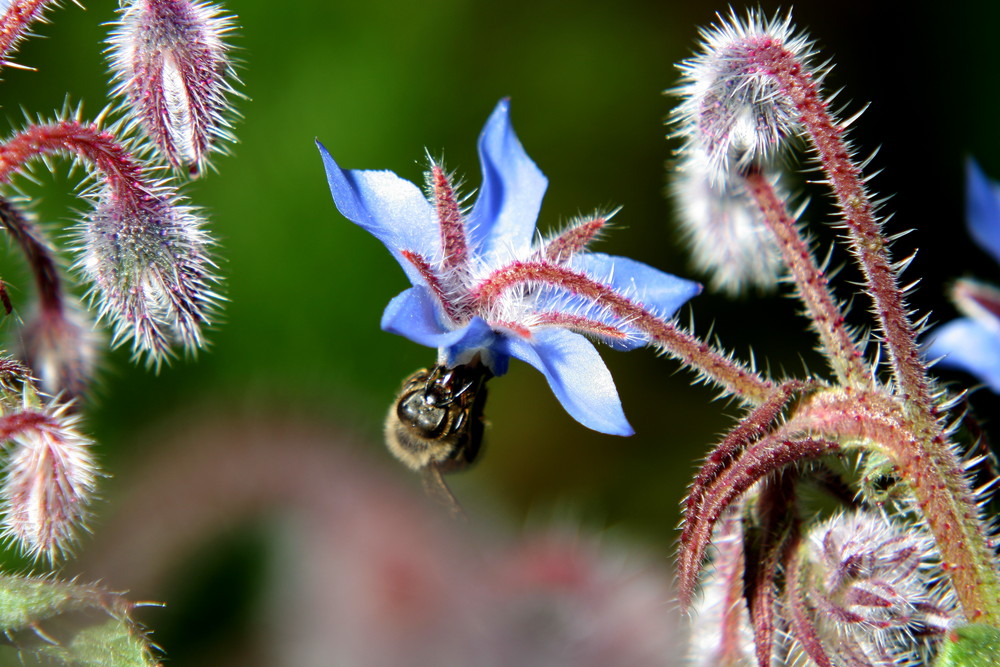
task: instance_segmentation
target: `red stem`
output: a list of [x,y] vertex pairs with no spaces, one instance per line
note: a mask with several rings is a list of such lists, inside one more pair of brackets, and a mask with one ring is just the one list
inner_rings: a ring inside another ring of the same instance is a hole
[[49,125],[32,125],[0,145],[0,183],[8,183],[12,176],[34,158],[56,153],[69,153],[82,159],[104,175],[110,187],[120,196],[124,194],[140,197],[145,193],[141,178],[142,168],[110,132],[100,130],[95,124],[86,125],[76,120],[63,120]]
[[18,41],[24,37],[30,24],[41,18],[48,5],[57,4],[52,0],[12,0],[10,5],[0,18],[0,68],[11,63],[9,57],[13,52]]
[[818,265],[798,226],[789,214],[784,203],[778,196],[768,178],[759,170],[754,169],[745,175],[747,190],[756,202],[764,220],[776,239],[784,261],[796,283],[799,297],[806,307],[812,325],[818,334],[827,359],[841,384],[863,388],[871,385],[872,379],[866,368],[861,351],[846,329],[844,314],[832,295],[827,278]]
[[20,247],[26,258],[34,276],[38,292],[41,309],[58,315],[61,319],[63,315],[63,297],[60,277],[53,253],[34,224],[22,215],[6,198],[0,197],[0,222]]
[[903,396],[913,401],[929,414],[933,411],[933,396],[917,341],[916,331],[910,319],[889,253],[888,243],[874,214],[874,207],[865,189],[860,167],[853,161],[843,138],[844,128],[834,122],[811,74],[782,43],[775,40],[762,40],[746,50],[747,61],[773,79],[799,112],[800,120],[817,153],[847,227],[852,248],[861,266],[880,326],[897,384]]

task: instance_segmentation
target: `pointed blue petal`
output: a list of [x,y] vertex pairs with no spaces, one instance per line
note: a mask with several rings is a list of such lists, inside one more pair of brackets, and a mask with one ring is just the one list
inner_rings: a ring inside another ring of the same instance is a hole
[[525,152],[511,125],[509,115],[509,101],[505,99],[499,102],[482,131],[478,145],[483,177],[478,196],[469,217],[469,228],[473,247],[487,258],[494,252],[525,249],[531,245],[541,204],[547,185],[547,179]]
[[413,284],[421,284],[423,280],[412,264],[400,254],[403,249],[419,254],[432,264],[438,260],[440,244],[437,220],[433,208],[416,185],[388,171],[342,170],[322,144],[317,141],[334,201],[341,214],[367,231],[383,242],[400,264]]
[[440,350],[445,363],[452,365],[467,363],[478,354],[482,363],[488,366],[495,377],[504,374],[508,370],[509,360],[506,339],[492,330],[485,320],[474,316],[466,326],[455,329],[443,325],[435,299],[425,287],[418,285],[404,291],[392,299],[384,311],[381,323],[382,330],[405,337],[416,343]]
[[[698,283],[677,277],[645,264],[628,258],[600,253],[579,253],[570,261],[570,267],[583,272],[595,280],[609,285],[622,295],[640,303],[663,319],[670,319],[683,304],[701,292],[702,286]],[[627,341],[613,341],[608,343],[617,349],[633,349],[647,343],[647,337],[636,331],[636,337]]]
[[390,301],[383,314],[381,324],[383,330],[403,336],[419,344],[435,348],[451,342],[452,338],[456,340],[460,337],[440,323],[437,305],[433,297],[425,287],[418,285],[402,292]]
[[996,261],[1000,262],[1000,185],[986,176],[975,161],[971,159],[967,161],[967,217],[970,234],[982,248],[990,254]]
[[935,329],[927,337],[931,342],[925,350],[925,355],[929,360],[944,356],[936,367],[960,369],[970,373],[986,384],[996,393],[1000,393],[1000,330],[991,328],[976,320],[969,318],[960,318]]
[[599,432],[615,435],[628,436],[634,433],[624,415],[613,379],[595,347],[582,335],[559,329],[548,329],[537,332],[530,342],[513,336],[508,338],[509,351],[511,355],[528,363],[543,373],[556,397],[571,416],[585,426]]

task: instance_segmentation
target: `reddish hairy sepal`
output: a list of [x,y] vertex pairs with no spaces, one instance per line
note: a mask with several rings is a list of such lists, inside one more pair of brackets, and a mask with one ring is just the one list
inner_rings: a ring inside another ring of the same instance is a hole
[[835,667],[825,650],[808,608],[802,584],[802,549],[794,549],[785,564],[785,584],[784,605],[790,633],[817,667]]
[[555,263],[562,263],[567,261],[576,253],[586,249],[589,245],[607,226],[608,220],[603,216],[598,216],[593,218],[577,221],[546,242],[541,251],[542,257],[547,261]]
[[29,408],[0,418],[0,439],[8,443],[9,459],[5,467],[2,491],[4,535],[14,539],[28,554],[53,561],[70,547],[87,516],[86,506],[93,494],[97,476],[97,469],[90,452],[91,442],[75,430],[75,419],[65,416],[65,406],[48,413]]
[[42,428],[55,428],[58,424],[53,418],[40,412],[27,410],[10,413],[0,417],[0,441],[5,441],[17,435]]
[[435,163],[431,167],[427,177],[429,193],[434,204],[438,220],[443,260],[443,271],[467,270],[469,265],[467,236],[464,218],[461,211],[459,199],[448,175],[441,166]]
[[582,273],[563,266],[541,261],[516,261],[491,273],[471,290],[470,295],[478,310],[487,310],[508,291],[518,287],[537,285],[550,286],[584,298],[606,309],[612,315],[627,323],[628,327],[643,332],[653,344],[692,367],[746,402],[758,404],[766,400],[775,390],[774,384],[688,333],[605,284],[597,281]]
[[227,96],[234,94],[233,84],[236,78],[227,54],[228,48],[221,38],[232,28],[231,20],[212,5],[184,0],[133,0],[123,3],[122,16],[110,38],[109,56],[117,85],[113,93],[124,97],[126,111],[167,160],[178,169],[186,169],[194,176],[202,171],[212,151],[220,150],[219,141],[235,141],[229,129],[233,112]]
[[752,506],[757,516],[755,523],[744,539],[746,567],[745,580],[745,595],[753,628],[758,664],[770,665],[776,629],[775,618],[775,605],[778,598],[778,574],[792,549],[798,544],[800,537],[799,520],[796,514],[795,491],[796,475],[794,471],[786,470],[776,474],[765,483]]
[[766,400],[760,405],[752,409],[709,455],[694,481],[685,502],[684,517],[697,516],[700,510],[704,493],[712,482],[728,467],[747,446],[761,437],[774,427],[780,414],[793,395],[803,387],[804,383],[797,381],[789,381],[784,383]]
[[609,340],[623,340],[629,338],[628,334],[620,329],[594,319],[569,313],[553,312],[543,312],[536,315],[537,325],[547,325],[559,327]]
[[753,444],[705,489],[695,488],[691,491],[703,497],[699,513],[686,517],[680,540],[677,569],[678,583],[678,598],[683,609],[690,607],[704,555],[711,541],[713,528],[726,509],[752,486],[770,474],[781,470],[787,466],[814,459],[841,450],[841,444],[835,441],[810,438],[799,438],[798,433],[783,428]]
[[407,250],[402,250],[401,255],[415,267],[433,296],[440,305],[444,312],[452,322],[458,322],[460,316],[455,305],[449,297],[446,288],[438,274],[427,260],[418,253]]

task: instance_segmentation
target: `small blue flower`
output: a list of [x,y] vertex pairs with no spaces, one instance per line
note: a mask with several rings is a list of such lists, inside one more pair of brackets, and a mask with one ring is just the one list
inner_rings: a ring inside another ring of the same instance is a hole
[[[931,341],[926,350],[928,358],[943,357],[938,366],[964,370],[976,376],[996,393],[1000,393],[1000,291],[995,287],[967,279],[961,279],[954,285],[952,296],[958,308],[965,316],[935,329],[928,337]],[[987,177],[971,159],[967,169],[967,222],[971,236],[983,249],[1000,262],[1000,185]]]
[[626,310],[635,313],[640,307],[652,317],[668,318],[701,287],[630,259],[585,251],[588,244],[607,227],[607,216],[597,215],[575,221],[555,236],[539,239],[535,227],[547,180],[524,151],[510,124],[508,100],[501,100],[486,123],[478,144],[483,176],[482,186],[471,209],[465,210],[450,177],[439,164],[432,162],[427,175],[426,194],[413,184],[387,171],[342,170],[320,143],[320,149],[334,201],[340,212],[383,242],[402,267],[413,285],[389,302],[382,319],[382,328],[439,350],[439,362],[450,366],[481,361],[497,376],[506,372],[510,357],[521,359],[541,371],[567,412],[586,427],[609,434],[629,435],[633,432],[626,419],[611,375],[586,335],[628,350],[650,341]]

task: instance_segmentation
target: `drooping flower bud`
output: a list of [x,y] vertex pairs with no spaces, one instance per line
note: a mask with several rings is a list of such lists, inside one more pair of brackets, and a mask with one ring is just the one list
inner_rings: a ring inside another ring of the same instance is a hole
[[804,37],[794,35],[790,19],[768,21],[755,12],[750,12],[746,20],[741,19],[734,12],[721,25],[702,31],[702,53],[680,64],[684,83],[674,91],[683,98],[674,115],[676,134],[684,138],[687,147],[702,152],[707,159],[709,180],[716,187],[740,170],[765,163],[800,130],[799,113],[794,104],[755,55],[763,48],[778,46],[793,54],[798,62],[805,62],[810,54],[811,43]]
[[172,344],[179,344],[190,354],[205,345],[203,328],[211,322],[220,297],[210,287],[217,280],[207,248],[211,241],[203,229],[203,221],[193,208],[180,204],[176,192],[164,186],[138,191],[106,184],[95,197],[95,211],[83,222],[80,238],[81,257],[77,265],[94,283],[94,293],[102,317],[114,325],[113,344],[131,340],[135,356],[145,353],[150,364],[157,365],[173,354]]
[[76,430],[76,418],[68,414],[64,406],[41,409],[26,407],[24,411],[6,415],[0,421],[1,430],[12,445],[5,471],[2,489],[4,535],[13,539],[30,555],[52,560],[69,549],[78,530],[82,528],[87,516],[86,506],[94,494],[98,472],[90,450],[91,442]]
[[194,176],[205,168],[210,152],[221,150],[219,141],[232,142],[234,138],[229,129],[234,115],[230,99],[235,94],[234,85],[237,81],[223,36],[232,29],[232,18],[221,14],[219,7],[187,0],[130,0],[121,10],[121,17],[109,40],[109,55],[116,83],[115,94],[124,97],[124,105],[133,121],[175,168],[188,170]]

